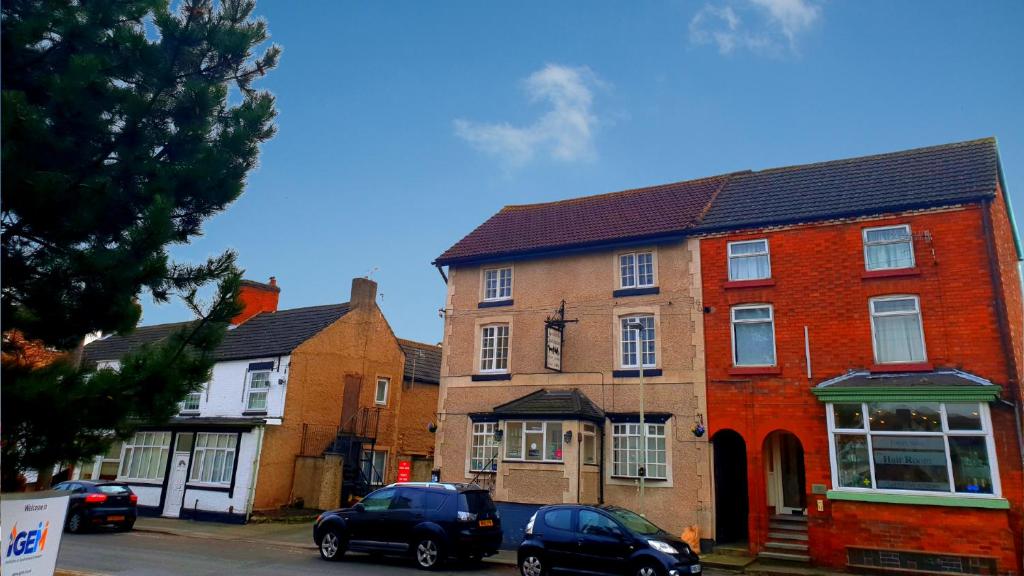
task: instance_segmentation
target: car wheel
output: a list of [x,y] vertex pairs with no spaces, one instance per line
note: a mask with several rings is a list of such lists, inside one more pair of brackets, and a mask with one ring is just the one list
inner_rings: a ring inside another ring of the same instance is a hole
[[438,540],[432,537],[425,537],[418,540],[414,550],[416,562],[419,568],[426,570],[433,570],[439,568],[443,562],[444,558],[442,548]]
[[544,576],[547,571],[543,562],[539,556],[533,553],[529,553],[521,559],[519,565],[521,576]]
[[84,531],[86,522],[82,514],[76,511],[70,515],[67,521],[67,530],[71,533],[77,534]]
[[341,535],[336,529],[328,528],[321,538],[318,548],[321,556],[324,560],[333,561],[337,561],[341,559],[345,551]]
[[656,565],[652,564],[644,564],[637,567],[635,573],[634,571],[635,576],[663,576],[663,570]]

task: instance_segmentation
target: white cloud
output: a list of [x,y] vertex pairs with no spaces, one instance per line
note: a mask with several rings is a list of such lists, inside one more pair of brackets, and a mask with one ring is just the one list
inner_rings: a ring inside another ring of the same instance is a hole
[[714,44],[721,54],[729,54],[739,49],[744,49],[761,53],[778,54],[786,48],[796,53],[798,36],[812,27],[821,18],[821,7],[810,0],[727,0],[719,4],[707,4],[694,15],[689,24],[690,41],[695,44]]
[[575,68],[554,64],[548,64],[524,80],[524,88],[531,102],[545,102],[551,108],[530,125],[516,126],[506,123],[482,123],[461,119],[454,120],[455,134],[482,151],[498,157],[509,166],[521,166],[539,155],[547,155],[557,160],[567,162],[592,159],[595,154],[593,140],[598,118],[592,113],[593,87],[601,83],[588,67]]

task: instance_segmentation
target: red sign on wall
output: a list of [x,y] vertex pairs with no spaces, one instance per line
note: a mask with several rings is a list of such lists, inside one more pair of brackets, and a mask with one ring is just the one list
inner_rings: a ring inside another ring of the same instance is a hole
[[411,479],[411,462],[403,460],[398,462],[397,482],[409,482]]

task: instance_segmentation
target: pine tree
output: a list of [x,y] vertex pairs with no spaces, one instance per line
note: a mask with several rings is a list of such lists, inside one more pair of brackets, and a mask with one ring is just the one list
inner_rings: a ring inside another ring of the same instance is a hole
[[[175,11],[166,0],[4,0],[2,7],[2,181],[0,215],[3,331],[20,337],[4,339],[2,418],[2,470],[6,489],[22,469],[33,466],[43,473],[57,463],[75,461],[103,451],[113,439],[126,437],[138,422],[167,420],[176,410],[177,401],[209,379],[213,352],[237,306],[238,273],[233,252],[227,252],[198,265],[171,262],[167,250],[200,234],[205,220],[228,207],[242,192],[248,172],[257,165],[259,144],[274,136],[275,101],[270,93],[253,88],[253,82],[275,67],[281,50],[276,46],[262,47],[268,40],[266,22],[253,17],[253,0],[183,0]],[[74,350],[90,332],[130,332],[141,319],[140,298],[145,291],[159,302],[180,296],[198,317],[171,338],[134,352],[118,370],[89,374],[72,353],[42,367],[16,360],[21,335],[57,350]],[[217,294],[204,306],[196,294],[213,283]]]

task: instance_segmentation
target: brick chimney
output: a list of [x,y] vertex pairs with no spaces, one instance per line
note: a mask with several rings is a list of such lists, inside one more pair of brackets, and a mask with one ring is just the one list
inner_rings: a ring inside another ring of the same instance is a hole
[[375,305],[377,290],[377,283],[367,278],[356,277],[352,280],[350,300],[350,306],[353,308]]
[[277,310],[280,291],[275,277],[271,276],[268,283],[262,283],[244,279],[240,281],[239,299],[243,307],[242,311],[230,321],[232,325],[237,325],[262,312],[273,312]]

